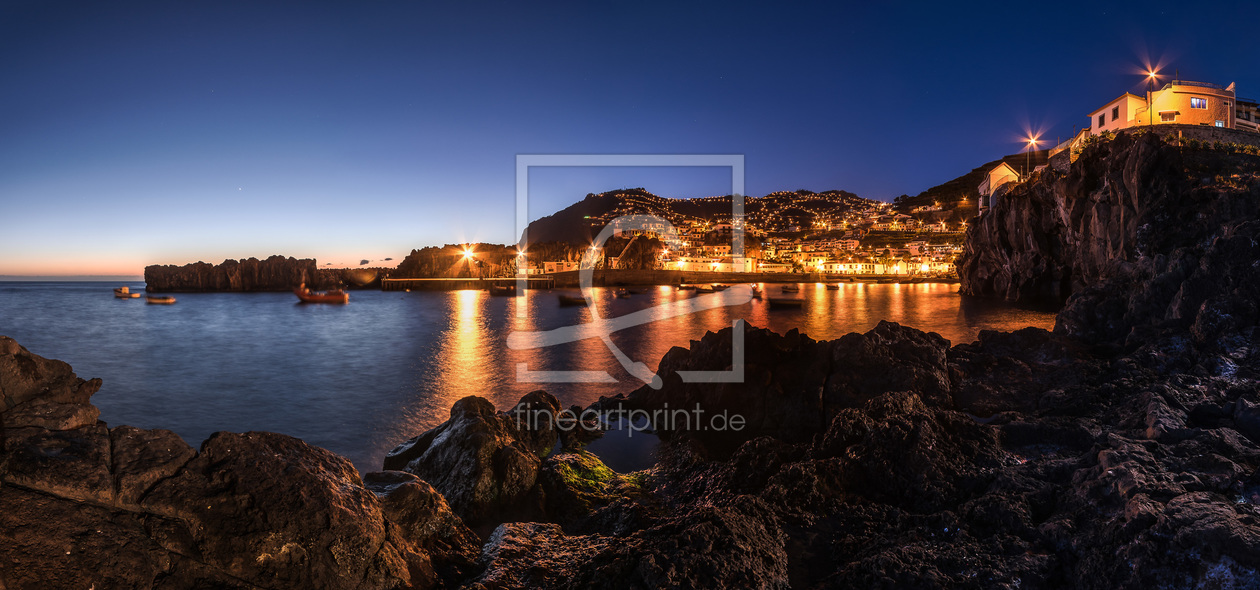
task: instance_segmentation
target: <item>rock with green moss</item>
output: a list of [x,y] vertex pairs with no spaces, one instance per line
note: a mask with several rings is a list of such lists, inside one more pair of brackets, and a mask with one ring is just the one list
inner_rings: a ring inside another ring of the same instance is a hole
[[644,512],[651,503],[647,487],[649,472],[643,471],[626,474],[617,473],[608,467],[595,455],[583,450],[559,453],[546,459],[538,479],[538,485],[545,502],[545,511],[549,520],[559,523],[568,530],[577,531],[595,528],[592,523],[608,520],[624,520],[628,517]]

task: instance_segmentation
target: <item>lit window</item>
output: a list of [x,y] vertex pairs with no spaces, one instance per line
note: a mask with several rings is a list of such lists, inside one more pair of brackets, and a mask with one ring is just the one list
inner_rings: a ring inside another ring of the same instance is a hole
[[1161,112],[1160,114],[1161,118],[1161,122],[1175,122],[1176,112]]
[[1114,121],[1119,119],[1119,107],[1117,106],[1112,108],[1112,120]]
[[1207,98],[1191,98],[1191,108],[1198,109],[1207,109]]
[[1100,114],[1098,118],[1098,126],[1101,128],[1105,123],[1105,114]]
[[1225,127],[1225,125],[1224,121],[1218,120],[1215,121],[1215,126],[1218,127]]

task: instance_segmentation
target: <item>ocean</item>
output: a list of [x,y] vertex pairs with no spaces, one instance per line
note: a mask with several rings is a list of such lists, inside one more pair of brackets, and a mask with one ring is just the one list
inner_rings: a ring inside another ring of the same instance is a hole
[[[215,431],[273,431],[291,435],[349,458],[362,472],[379,470],[385,453],[396,445],[443,422],[455,400],[478,394],[505,410],[527,392],[544,388],[566,405],[587,405],[602,396],[629,392],[645,383],[626,371],[600,337],[533,349],[512,349],[508,343],[510,333],[547,331],[591,322],[590,308],[559,306],[557,294],[577,291],[527,291],[524,297],[494,297],[486,291],[418,292],[353,291],[348,306],[299,304],[292,293],[178,293],[176,305],[147,305],[144,299],[114,299],[111,289],[120,283],[80,282],[0,282],[0,334],[12,337],[36,355],[67,361],[82,378],[101,377],[104,385],[92,400],[108,424],[171,429],[195,446]],[[664,353],[741,319],[783,333],[795,327],[816,340],[831,339],[890,320],[939,334],[954,343],[974,341],[981,329],[1013,330],[1028,326],[1052,328],[1054,314],[961,297],[955,284],[887,284],[841,283],[839,290],[803,282],[797,295],[807,301],[800,309],[773,309],[759,300],[661,319],[614,332],[608,337],[625,356],[654,370]],[[612,289],[594,289],[595,311],[602,317],[619,317],[653,308],[676,309],[698,294],[669,287],[649,287],[646,293],[618,299]],[[612,437],[591,447],[617,470],[645,467],[651,437],[640,434],[638,442]],[[608,382],[568,383],[521,382],[520,375],[575,370],[606,372]],[[747,299],[737,286],[712,296],[728,303]],[[767,294],[780,297],[778,285],[767,285]],[[133,291],[143,291],[144,283],[128,283]]]

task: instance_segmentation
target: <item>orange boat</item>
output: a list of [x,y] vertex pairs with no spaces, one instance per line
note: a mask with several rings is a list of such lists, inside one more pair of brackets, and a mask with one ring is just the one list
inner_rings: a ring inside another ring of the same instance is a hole
[[315,303],[348,304],[348,293],[340,289],[333,290],[326,292],[312,292],[302,284],[293,290],[302,303]]

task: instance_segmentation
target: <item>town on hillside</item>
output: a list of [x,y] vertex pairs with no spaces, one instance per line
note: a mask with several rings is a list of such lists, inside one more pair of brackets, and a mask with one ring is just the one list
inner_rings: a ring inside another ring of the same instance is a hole
[[[614,192],[618,203],[599,215],[582,216],[592,235],[621,216],[652,214],[668,221],[612,232],[615,239],[589,253],[577,251],[561,260],[527,256],[519,271],[526,276],[578,270],[585,259],[596,269],[673,270],[691,272],[744,273],[818,273],[852,275],[915,275],[941,277],[953,276],[953,261],[961,251],[967,217],[975,213],[974,202],[937,203],[900,212],[890,204],[836,191],[816,193],[810,191],[780,192],[744,199],[745,214],[742,221],[732,218],[730,196],[667,200],[638,189]],[[744,252],[733,251],[737,229],[742,229]],[[677,211],[676,205],[708,211],[704,216]],[[652,255],[645,260],[637,245],[646,244]],[[608,193],[587,198],[606,198]],[[970,204],[971,212],[961,210]]]

